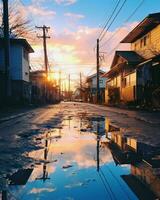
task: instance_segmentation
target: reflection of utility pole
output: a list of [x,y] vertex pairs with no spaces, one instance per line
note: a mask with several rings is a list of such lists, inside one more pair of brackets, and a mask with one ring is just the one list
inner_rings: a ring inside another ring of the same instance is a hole
[[11,88],[10,71],[10,41],[9,26],[9,22],[8,5],[8,0],[3,0],[3,17],[4,33],[4,38],[5,54],[5,60],[4,58],[5,62],[5,96],[8,101],[8,97],[12,96],[11,95]]
[[69,99],[71,102],[71,97],[70,84],[70,73],[68,79],[69,77],[69,84],[68,89]]
[[47,166],[47,162],[46,164],[48,153],[48,137],[47,139],[48,135],[47,133],[46,136],[45,142],[44,155],[44,160],[43,169],[43,173],[42,177],[35,179],[38,180],[43,180],[44,183],[45,181],[51,179],[48,177]]
[[7,195],[8,197],[7,192],[8,194],[7,189],[7,179],[6,178],[2,179],[4,178],[1,179],[2,185],[2,189],[1,187],[2,193],[1,197],[2,199],[3,200],[8,200],[8,199]]
[[7,191],[5,190],[6,191],[2,191],[2,200],[7,200]]
[[59,71],[59,100],[61,100],[61,71]]
[[99,146],[100,141],[99,130],[100,126],[99,128],[99,122],[97,122],[97,170],[99,173],[99,165],[100,167],[99,158],[99,148],[100,144]]
[[81,135],[82,125],[83,125],[82,121],[82,117],[80,117],[80,133]]
[[80,71],[80,97],[82,101],[82,75]]
[[100,57],[99,52],[99,39],[97,39],[97,103],[101,102],[100,101],[100,93],[99,80],[99,64],[100,66],[99,57]]

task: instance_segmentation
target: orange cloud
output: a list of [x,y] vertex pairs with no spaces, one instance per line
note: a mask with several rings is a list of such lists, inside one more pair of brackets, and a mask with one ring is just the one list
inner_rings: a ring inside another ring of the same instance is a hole
[[[86,73],[91,70],[90,69],[94,67],[96,63],[96,57],[95,53],[94,48],[96,44],[96,40],[97,36],[100,31],[100,29],[96,28],[91,28],[84,26],[79,26],[76,31],[71,31],[67,29],[66,29],[61,33],[56,35],[52,38],[48,40],[48,54],[50,62],[53,66],[55,70],[56,66],[61,66],[61,68],[65,69],[65,72],[69,71],[72,68],[71,72],[78,73],[82,70],[85,74]],[[116,35],[111,39],[111,40],[106,43],[101,50],[106,52],[109,53],[105,55],[105,63],[102,65],[109,69],[114,53],[115,49],[114,49],[125,36],[137,23],[133,23],[131,24],[127,24],[122,27],[118,32],[116,30],[112,32],[108,32],[105,37],[104,41],[109,39],[114,33]],[[37,56],[42,57],[41,52],[40,54],[40,49],[42,49],[42,44],[39,43],[39,45],[36,45],[36,50]],[[130,47],[127,45],[122,45],[122,44],[117,47],[117,49],[127,49]],[[100,44],[103,44],[103,40],[102,43]],[[34,60],[33,58],[32,61]]]

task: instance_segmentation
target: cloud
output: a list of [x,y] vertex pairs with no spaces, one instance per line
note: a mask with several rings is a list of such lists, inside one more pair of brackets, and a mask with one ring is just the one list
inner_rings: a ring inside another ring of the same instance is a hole
[[75,19],[81,19],[85,17],[86,16],[79,14],[71,13],[67,12],[69,13],[65,13],[64,16],[71,18],[75,18],[73,19],[77,18]]
[[[60,33],[54,34],[54,37],[48,40],[48,53],[49,61],[54,70],[59,69],[58,66],[61,68],[64,73],[73,73],[78,75],[80,71],[87,75],[90,71],[94,72],[96,68],[96,56],[94,48],[96,44],[96,40],[98,35],[98,33],[102,30],[98,28],[93,28],[85,26],[80,26],[74,31],[69,29],[65,29]],[[106,52],[105,57],[105,61],[102,66],[106,71],[109,70],[115,51],[116,50],[129,50],[129,44],[122,44],[118,46],[119,43],[137,23],[126,24],[119,29],[121,30],[108,31],[104,40],[101,44],[105,41],[112,37],[109,42],[105,44],[100,50]],[[36,45],[35,51],[38,52],[35,57],[42,58],[43,54],[42,55],[43,51],[39,52],[42,48],[41,43],[40,45]],[[114,33],[114,37],[112,36]]]
[[[27,18],[32,24],[37,25],[41,25],[46,23],[47,21],[47,25],[49,24],[53,24],[50,22],[52,22],[56,15],[56,12],[45,6],[40,3],[43,3],[43,0],[38,1],[32,0],[32,2],[30,4],[26,5],[24,5],[20,2],[14,5],[18,5],[16,7],[16,11],[22,16],[24,17],[22,18]],[[20,0],[16,0],[18,1]]]
[[27,7],[28,12],[37,17],[48,17],[46,18],[50,17],[54,17],[56,14],[56,12],[51,10],[46,9],[41,7],[36,7],[35,5],[31,5]]
[[30,194],[38,194],[44,192],[42,193],[47,192],[52,192],[56,191],[56,188],[33,188],[30,192]]
[[70,5],[71,5],[77,2],[77,0],[56,0],[54,1],[58,4],[67,5],[65,6]]

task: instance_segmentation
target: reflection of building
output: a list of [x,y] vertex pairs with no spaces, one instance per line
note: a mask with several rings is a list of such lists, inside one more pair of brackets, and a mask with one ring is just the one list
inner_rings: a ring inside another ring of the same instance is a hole
[[136,194],[140,200],[154,200],[160,198],[160,168],[154,168],[154,166],[151,166],[147,164],[148,163],[142,161],[142,162],[135,164],[136,165],[131,165],[131,174],[129,175],[123,175],[122,177],[123,179]]
[[[27,185],[25,184],[29,181],[28,180],[32,173],[33,169],[29,168],[30,169],[21,169],[11,175],[8,175],[4,181],[3,181],[1,177],[2,185],[2,189],[1,187],[1,183],[0,186],[0,199],[5,200],[12,200],[10,199],[16,200],[14,196],[10,193],[10,186],[13,187],[22,186]],[[9,187],[8,185],[9,182]]]
[[160,197],[160,165],[159,163],[159,168],[153,168],[156,166],[151,166],[145,162],[142,162],[136,165],[132,165],[131,168],[131,174],[138,178],[138,179],[146,185],[149,186],[149,187],[154,193]]
[[106,75],[108,79],[106,87],[105,97],[106,103],[114,104],[124,102],[126,103],[131,102],[136,102],[140,104],[144,104],[149,105],[149,104],[160,105],[160,78],[159,80],[160,72],[160,47],[159,43],[160,23],[160,13],[157,13],[149,15],[141,22],[123,39],[122,43],[131,43],[131,51],[116,51],[110,70]]
[[[30,68],[29,59],[29,54],[34,52],[32,48],[28,42],[24,39],[10,39],[10,46],[11,44],[10,53],[10,66],[11,66],[10,70],[11,86],[12,86],[11,90],[12,98],[12,102],[30,102],[31,93],[31,89],[29,75]],[[0,84],[0,91],[2,91],[0,94],[0,101],[3,101],[4,93],[6,89],[5,87],[4,89],[4,74],[5,70],[4,53],[4,41],[1,37],[0,40]],[[3,91],[3,96],[2,94]]]
[[47,80],[46,73],[43,71],[34,71],[30,73],[30,77],[32,85],[32,102],[35,103],[45,103],[45,102],[49,103],[53,103],[57,102],[59,97],[58,88],[56,87],[54,82],[52,81]]
[[106,122],[106,127],[107,131],[106,135],[110,140],[111,141],[107,144],[110,149],[116,164],[131,164],[131,174],[122,176],[122,177],[125,181],[127,183],[140,199],[150,200],[155,199],[155,195],[160,198],[160,166],[159,151],[158,147],[155,147],[139,142],[134,138],[129,137],[124,134],[119,128],[119,132],[117,128],[118,127],[115,127],[109,123],[108,119]]
[[17,171],[17,172],[10,176],[8,176],[9,182],[10,180],[10,185],[25,185],[27,182],[29,178],[30,177],[33,170],[34,169],[21,169]]

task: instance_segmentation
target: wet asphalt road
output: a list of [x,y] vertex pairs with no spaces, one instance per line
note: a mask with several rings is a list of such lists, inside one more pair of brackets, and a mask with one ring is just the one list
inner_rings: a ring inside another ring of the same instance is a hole
[[[33,165],[33,161],[36,157],[30,155],[30,152],[36,152],[40,151],[43,147],[41,140],[44,136],[45,132],[51,129],[54,129],[59,131],[64,128],[62,125],[65,120],[77,118],[81,119],[79,123],[80,123],[80,128],[76,131],[85,132],[85,125],[81,126],[81,121],[84,119],[94,121],[97,117],[109,120],[112,124],[121,129],[123,133],[133,137],[142,142],[147,144],[151,144],[155,146],[160,146],[160,122],[159,113],[151,113],[132,111],[124,110],[116,108],[109,108],[102,106],[93,105],[81,103],[66,102],[56,105],[51,105],[46,107],[34,109],[24,113],[19,117],[14,118],[6,122],[0,123],[0,165],[1,167],[0,176],[4,176],[13,172],[18,169]],[[67,127],[73,126],[76,130],[77,122],[73,120],[70,122],[73,124],[67,124]],[[89,148],[90,144],[88,143],[87,147]],[[105,128],[105,122],[104,124],[104,130]],[[130,199],[136,199],[135,197]],[[70,185],[66,187],[71,187]],[[58,152],[61,154],[62,152]]]
[[14,151],[21,153],[28,148],[32,148],[34,146],[34,142],[27,139],[31,139],[29,136],[35,135],[40,132],[44,132],[45,128],[51,126],[50,122],[57,124],[65,115],[76,116],[82,113],[85,115],[92,115],[93,117],[98,115],[106,117],[112,123],[121,128],[124,133],[135,138],[139,141],[157,146],[160,146],[160,113],[152,113],[133,111],[124,110],[116,108],[108,108],[104,106],[100,106],[81,103],[66,102],[60,104],[47,106],[40,108],[34,109],[24,113],[25,114],[21,116],[2,123],[0,123],[0,146],[1,152],[6,152],[6,144],[8,148],[7,152]]

